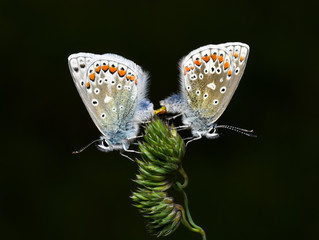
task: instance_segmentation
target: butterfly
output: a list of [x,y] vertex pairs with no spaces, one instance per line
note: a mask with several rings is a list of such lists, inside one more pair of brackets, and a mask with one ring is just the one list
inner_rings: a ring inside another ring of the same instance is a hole
[[[214,45],[210,44],[199,48],[191,52],[181,60],[179,65],[180,71],[180,92],[169,97],[161,101],[160,105],[164,107],[166,112],[181,115],[184,126],[191,129],[194,140],[202,138],[203,136],[210,139],[218,137],[216,122],[225,110],[229,103],[237,87],[244,72],[246,66],[249,53],[249,45],[237,42],[230,42],[228,43]],[[247,135],[251,131],[229,126],[219,126],[241,132]]]
[[75,85],[83,102],[92,119],[96,126],[102,134],[101,139],[96,140],[98,149],[105,152],[116,150],[121,150],[129,151],[130,142],[136,137],[139,129],[139,123],[150,118],[153,114],[153,104],[146,98],[148,79],[148,74],[139,66],[133,62],[118,55],[114,54],[108,54],[100,55],[88,53],[77,53],[69,56],[68,61],[69,68]]

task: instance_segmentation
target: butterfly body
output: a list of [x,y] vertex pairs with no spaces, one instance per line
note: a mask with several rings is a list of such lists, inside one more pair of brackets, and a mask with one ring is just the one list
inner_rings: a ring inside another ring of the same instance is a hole
[[218,136],[215,130],[215,123],[222,114],[228,105],[238,85],[246,65],[249,52],[249,46],[242,43],[227,43],[215,45],[207,45],[191,52],[180,61],[180,92],[169,97],[160,102],[161,105],[166,107],[168,113],[181,113],[183,123],[191,129],[193,135],[199,137],[204,136],[208,138],[214,138]]
[[116,150],[128,149],[131,139],[137,136],[140,122],[151,117],[153,113],[153,105],[146,97],[148,74],[133,62],[118,55],[112,54],[105,54],[101,55],[86,53],[71,54],[68,59],[70,71],[77,89],[94,123],[102,134],[98,148],[106,152]]

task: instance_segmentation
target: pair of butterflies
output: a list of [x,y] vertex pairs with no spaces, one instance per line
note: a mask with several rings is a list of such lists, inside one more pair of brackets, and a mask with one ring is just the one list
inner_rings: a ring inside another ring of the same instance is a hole
[[[97,145],[100,150],[106,152],[115,150],[128,151],[130,143],[137,136],[140,123],[151,118],[154,114],[153,105],[146,96],[149,78],[147,73],[139,66],[133,62],[118,55],[112,54],[99,55],[87,53],[71,54],[68,59],[69,68],[77,89],[93,121],[102,134]],[[213,138],[218,138],[216,122],[228,105],[238,85],[244,71],[247,62],[249,51],[249,45],[237,42],[223,44],[203,46],[191,52],[180,61],[180,92],[169,97],[160,102],[162,108],[154,113],[165,112],[175,114],[181,114],[184,126],[191,129],[194,140],[202,137]]]

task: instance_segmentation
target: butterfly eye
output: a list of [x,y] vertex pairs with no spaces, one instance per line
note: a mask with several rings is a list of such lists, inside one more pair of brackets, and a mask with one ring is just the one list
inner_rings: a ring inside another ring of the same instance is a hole
[[221,69],[218,67],[216,70],[217,74],[220,74],[221,73]]
[[204,100],[205,99],[209,96],[208,95],[206,92],[203,96]]
[[192,87],[188,86],[185,88],[189,91],[192,89],[190,88]]
[[119,109],[122,110],[125,108],[123,106],[119,106]]
[[106,116],[106,114],[104,113],[103,114],[102,112],[101,117],[103,120]]
[[109,145],[105,140],[104,138],[102,141],[102,145],[106,147],[109,147]]
[[217,105],[219,102],[216,98],[213,102],[214,105]]
[[197,90],[196,93],[196,95],[200,95],[200,90]]
[[122,89],[122,85],[120,84],[118,84],[117,87],[118,90]]
[[200,79],[203,79],[203,74],[200,73],[199,76]]
[[116,112],[116,108],[114,106],[112,109],[113,112]]
[[97,88],[94,90],[95,94],[99,94],[100,90]]
[[103,82],[103,80],[101,79],[99,79],[98,83],[100,86]]
[[238,67],[235,69],[235,74],[237,75],[239,72],[240,71]]

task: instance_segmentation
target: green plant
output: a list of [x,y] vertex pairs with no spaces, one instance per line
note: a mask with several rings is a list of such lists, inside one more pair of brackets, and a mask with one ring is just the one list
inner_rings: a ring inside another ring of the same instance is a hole
[[[144,136],[144,142],[139,142],[139,147],[141,154],[141,159],[136,160],[138,166],[139,172],[134,180],[139,186],[132,194],[131,198],[138,209],[146,219],[147,223],[147,229],[153,234],[157,236],[166,236],[176,230],[180,223],[181,223],[191,230],[201,234],[203,240],[205,240],[206,236],[204,230],[193,222],[192,218],[189,211],[187,195],[184,190],[188,183],[188,177],[182,166],[182,159],[185,153],[185,143],[175,129],[162,121],[157,116],[147,125]],[[169,196],[168,189],[174,189],[181,193],[184,199],[184,205],[175,203],[173,198]],[[184,178],[183,183],[180,183],[179,178]]]

